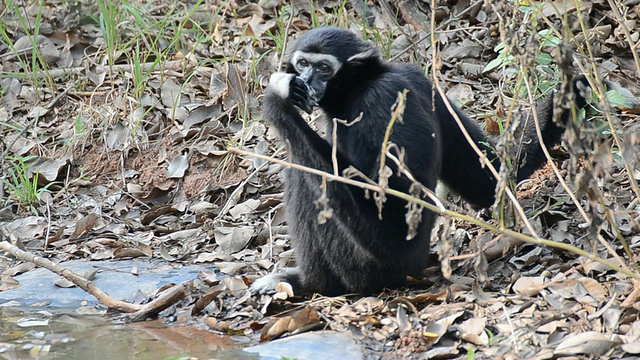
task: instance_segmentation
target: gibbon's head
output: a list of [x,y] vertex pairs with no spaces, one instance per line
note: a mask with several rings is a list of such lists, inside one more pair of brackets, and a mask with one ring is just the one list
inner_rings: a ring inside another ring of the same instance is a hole
[[322,27],[307,32],[294,43],[287,67],[287,72],[295,74],[307,84],[313,91],[315,101],[319,102],[325,92],[328,82],[336,76],[341,69],[359,64],[369,59],[379,59],[378,49],[370,43],[363,40],[349,30],[332,27]]

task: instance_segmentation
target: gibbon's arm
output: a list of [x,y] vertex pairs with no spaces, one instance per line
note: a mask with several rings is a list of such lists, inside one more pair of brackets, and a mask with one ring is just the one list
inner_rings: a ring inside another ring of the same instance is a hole
[[[440,178],[445,184],[474,206],[480,208],[487,208],[494,204],[497,180],[486,166],[481,163],[476,153],[467,141],[454,118],[449,112],[440,96],[436,93],[436,116],[440,121],[443,137],[443,158]],[[528,178],[547,161],[537,135],[533,116],[529,115],[523,119],[524,123],[523,135],[520,144],[520,150],[515,169],[518,182]],[[536,110],[542,136],[546,147],[550,148],[560,143],[567,122],[571,120],[570,106],[563,106],[560,110],[560,126],[553,121],[554,116],[553,95],[549,95],[537,103]],[[479,126],[472,121],[458,109],[454,107],[455,111],[473,140],[476,144],[487,156],[495,168],[499,170],[501,166],[501,161],[491,148],[491,143]],[[585,87],[586,81],[582,76],[572,81],[567,90],[572,91],[574,104],[579,108],[585,107],[586,102],[579,89]]]
[[[497,181],[489,169],[480,162],[478,155],[468,142],[452,115],[445,105],[440,95],[436,93],[435,98],[435,117],[439,120],[442,134],[442,164],[439,178],[451,189],[475,207],[482,208],[489,208],[494,202]],[[452,107],[476,145],[484,152],[491,163],[498,169],[500,165],[499,159],[490,147],[491,144],[480,127],[460,111],[457,107]]]
[[[569,103],[561,104],[557,107],[559,111],[558,116],[558,123],[553,119],[556,114],[554,104],[554,94],[549,95],[537,102],[536,106],[537,116],[543,140],[548,149],[560,143],[566,127],[572,120],[572,106],[581,109],[585,107],[587,94],[585,92],[588,87],[588,82],[584,76],[579,76],[571,81],[564,90],[565,98],[568,98]],[[522,146],[522,151],[518,159],[516,171],[518,182],[528,178],[547,161],[540,144],[533,116],[529,115],[527,118],[524,129],[523,136],[525,142]]]
[[[294,106],[294,103],[304,103],[304,99],[307,95],[301,85],[296,82],[295,74],[275,73],[271,77],[264,100],[264,110],[268,119],[277,129],[283,139],[287,141],[289,148],[290,161],[312,168],[331,173],[333,172],[332,146],[309,126]],[[337,182],[327,182],[327,191],[333,194],[329,199],[329,205],[335,211],[344,212],[344,216],[359,217],[373,212],[374,204],[364,199],[364,191],[358,187],[350,186]],[[353,164],[349,158],[336,148],[336,158],[340,175],[348,167]],[[307,176],[315,177],[318,175],[310,175],[298,173],[303,178]]]
[[[320,170],[329,172],[333,171],[331,152],[331,145],[309,126],[294,106],[293,101],[302,102],[306,96],[303,85],[296,82],[295,75],[281,72],[272,74],[264,99],[264,112],[269,120],[276,128],[283,139],[287,141],[291,149],[292,162],[297,163]],[[340,172],[350,163],[347,157],[338,151],[337,160]]]
[[[293,104],[299,100],[293,74],[274,73],[271,78],[264,101],[265,114],[281,135],[290,144],[290,154],[292,162],[328,172],[333,172],[331,153],[332,145],[309,127]],[[378,219],[378,208],[373,200],[365,198],[365,191],[359,187],[344,184],[339,182],[327,181],[328,204],[335,214],[332,221],[339,223],[348,219],[348,224],[341,225],[346,237],[356,243],[374,257],[384,257],[389,251],[389,240],[383,236],[375,238],[366,238],[356,235],[364,228],[373,226],[379,228],[381,233],[401,231],[400,227],[405,226],[406,201],[389,197],[383,207],[383,220]],[[342,151],[337,151],[337,158],[340,174],[346,168],[353,165],[367,175],[377,164],[376,159],[380,152],[380,145],[375,142],[383,137],[386,126],[367,127],[367,123],[378,124],[387,124],[390,114],[390,104],[387,110],[366,114],[361,123],[356,124],[358,130],[350,133],[348,144],[343,144],[349,153],[348,158]],[[411,183],[407,178],[393,175],[389,179],[389,187],[401,191],[408,191]],[[296,171],[297,182],[317,176]],[[316,184],[308,184],[318,188],[313,201],[320,197],[319,180]],[[398,238],[405,242],[404,237],[390,236],[388,238]],[[360,164],[368,168],[358,168]],[[407,112],[412,111],[410,106]],[[396,165],[390,164],[394,169]]]

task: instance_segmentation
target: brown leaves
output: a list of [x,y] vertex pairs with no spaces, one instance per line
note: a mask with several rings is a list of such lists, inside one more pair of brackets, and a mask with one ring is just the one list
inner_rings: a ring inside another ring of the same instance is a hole
[[215,241],[221,248],[223,252],[228,254],[235,253],[243,249],[247,246],[254,234],[254,228],[251,226],[242,226],[226,227],[218,226],[214,231]]
[[520,277],[514,284],[512,288],[515,293],[524,295],[529,296],[534,296],[538,295],[543,287],[544,280],[540,277]]
[[57,61],[60,57],[60,53],[52,41],[44,35],[39,35],[34,38],[30,36],[24,36],[20,38],[15,42],[14,47],[17,54],[26,62],[31,61],[31,54],[36,53],[44,60],[46,64],[51,64]]
[[585,332],[578,334],[569,336],[558,345],[555,350],[554,353],[558,355],[576,355],[581,354],[599,357],[620,343],[616,336],[612,337],[612,336],[596,332]]
[[69,238],[70,242],[75,240],[92,230],[94,226],[99,218],[98,214],[92,213],[84,217],[79,220],[78,221],[73,232]]
[[168,166],[166,176],[168,179],[175,178],[182,178],[185,174],[189,166],[188,158],[187,154],[183,154],[178,156],[171,161]]
[[318,325],[320,318],[316,310],[312,308],[308,307],[299,312],[293,316],[287,316],[272,320],[271,322],[266,325],[262,330],[260,338],[261,341],[267,341],[281,336],[286,333],[295,334],[304,331],[304,329]]

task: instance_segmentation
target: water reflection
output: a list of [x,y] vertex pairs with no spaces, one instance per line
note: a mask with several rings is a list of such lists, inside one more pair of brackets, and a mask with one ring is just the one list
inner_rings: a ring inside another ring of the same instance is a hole
[[246,337],[235,338],[215,334],[209,331],[190,324],[175,324],[167,325],[160,320],[131,324],[117,324],[102,316],[76,315],[70,312],[59,311],[53,314],[50,310],[20,309],[8,307],[0,307],[0,359],[72,359],[92,360],[133,359],[139,360],[176,359],[257,359],[258,357],[242,352],[240,348],[250,345]]

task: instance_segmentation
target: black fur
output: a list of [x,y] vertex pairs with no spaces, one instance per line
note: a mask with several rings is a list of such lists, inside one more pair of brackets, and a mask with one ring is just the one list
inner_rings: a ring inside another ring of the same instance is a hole
[[[475,206],[487,207],[493,204],[496,180],[479,162],[478,156],[467,142],[439,95],[435,94],[435,112],[432,106],[432,86],[417,66],[387,63],[377,55],[376,49],[349,31],[333,28],[321,28],[307,33],[298,40],[294,50],[335,55],[342,63],[342,68],[326,85],[326,92],[318,104],[329,119],[336,118],[351,121],[363,113],[362,121],[349,127],[338,125],[337,134],[338,165],[340,172],[352,165],[371,178],[377,179],[380,152],[385,131],[391,117],[391,108],[401,90],[408,89],[404,121],[394,125],[390,141],[406,151],[406,163],[417,180],[430,189],[434,189],[438,178]],[[327,182],[328,204],[334,213],[323,225],[318,222],[319,209],[315,202],[322,196],[320,176],[290,169],[285,172],[285,200],[290,230],[298,262],[298,270],[271,276],[272,285],[266,286],[267,280],[253,287],[254,292],[269,292],[274,283],[281,280],[290,282],[297,293],[317,292],[327,295],[350,293],[366,294],[403,285],[407,275],[417,275],[426,267],[430,246],[430,235],[436,214],[424,209],[416,238],[407,241],[406,202],[394,197],[387,197],[380,220],[377,206],[362,189],[337,182]],[[289,97],[283,99],[276,92],[268,90],[264,98],[264,114],[289,145],[289,161],[333,173],[330,133],[325,139],[311,129],[300,115],[290,98],[304,96],[302,86],[290,86]],[[535,135],[535,129],[532,120],[525,132],[529,143],[519,161],[518,180],[527,177],[545,161]],[[539,107],[539,116],[547,147],[560,142],[563,129],[553,123],[553,107],[550,98]],[[457,109],[458,115],[479,147],[485,150],[496,167],[500,166],[499,160],[484,144],[487,140],[481,129]],[[392,161],[387,161],[395,174],[389,178],[389,187],[407,193],[412,182],[403,176],[397,176]],[[568,116],[565,111],[561,118],[566,121]],[[287,71],[296,73],[290,64]]]

